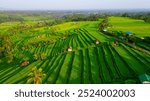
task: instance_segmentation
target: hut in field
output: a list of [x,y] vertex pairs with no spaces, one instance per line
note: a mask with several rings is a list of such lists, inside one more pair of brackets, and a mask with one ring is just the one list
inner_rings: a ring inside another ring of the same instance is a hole
[[146,38],[142,37],[141,36],[141,40],[144,40]]
[[115,46],[119,46],[119,42],[117,41],[115,41],[114,44]]
[[25,60],[27,61],[23,61],[21,64],[21,66],[25,66],[29,65],[29,61]]
[[70,52],[73,50],[71,46],[67,48],[67,51]]
[[132,35],[132,32],[126,32],[124,33],[128,36]]
[[113,28],[110,26],[106,27],[109,28]]
[[103,29],[104,32],[107,32],[107,29]]
[[141,83],[146,84],[150,84],[150,76],[146,74],[143,74],[139,76],[139,78],[141,82]]
[[115,37],[114,39],[113,46],[119,46],[119,43]]
[[99,45],[97,44],[100,44],[100,42],[101,41],[97,40],[96,39],[95,44]]

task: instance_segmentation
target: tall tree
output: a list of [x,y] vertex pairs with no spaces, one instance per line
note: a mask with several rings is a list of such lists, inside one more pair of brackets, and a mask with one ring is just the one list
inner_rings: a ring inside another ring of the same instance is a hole
[[3,58],[7,63],[11,63],[13,60],[13,46],[11,41],[9,37],[10,36],[5,36],[1,35],[0,38],[0,58],[2,59]]

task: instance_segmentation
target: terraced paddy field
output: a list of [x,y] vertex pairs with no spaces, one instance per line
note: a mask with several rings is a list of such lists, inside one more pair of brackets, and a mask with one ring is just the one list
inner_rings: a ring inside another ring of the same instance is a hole
[[[42,79],[42,84],[101,84],[112,83],[116,84],[133,83],[141,83],[139,76],[145,74],[150,75],[150,56],[144,53],[126,45],[120,42],[118,46],[112,45],[114,38],[106,35],[98,31],[98,25],[100,21],[89,21],[85,22],[70,22],[49,27],[43,27],[35,28],[35,27],[25,30],[22,32],[17,32],[9,37],[11,38],[14,48],[14,59],[12,63],[8,64],[4,62],[0,62],[0,83],[5,84],[26,84],[29,79],[29,75],[34,67],[43,69],[42,72],[46,75]],[[21,66],[22,61],[27,61],[30,63],[25,66]],[[42,54],[44,55],[42,59],[35,59],[35,55],[40,57]],[[52,29],[56,32],[51,33]],[[1,61],[4,59],[2,57]],[[98,41],[98,43],[95,42]]]

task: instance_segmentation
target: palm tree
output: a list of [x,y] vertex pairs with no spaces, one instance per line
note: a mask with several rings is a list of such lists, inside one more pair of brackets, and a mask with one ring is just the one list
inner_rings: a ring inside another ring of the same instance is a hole
[[34,60],[38,60],[39,58],[38,54],[34,54],[33,56]]
[[29,80],[28,78],[27,83],[41,84],[42,84],[42,80],[44,76],[45,77],[47,75],[42,72],[42,68],[37,69],[37,67],[33,67],[35,68],[32,68],[32,71],[28,74]]
[[3,35],[5,36],[0,36],[0,57],[5,57],[5,61],[8,63],[11,63],[13,60],[13,50],[14,52],[12,45],[13,47],[10,37],[7,35]]
[[47,59],[46,58],[46,54],[42,53],[40,56],[41,60]]

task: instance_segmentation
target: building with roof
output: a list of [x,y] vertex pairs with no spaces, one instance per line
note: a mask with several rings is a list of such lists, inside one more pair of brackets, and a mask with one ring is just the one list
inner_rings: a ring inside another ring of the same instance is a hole
[[149,82],[150,85],[150,75],[144,74],[143,74],[139,76],[139,78],[142,84],[143,82],[144,84]]
[[96,44],[100,44],[100,41],[98,40],[95,41]]
[[67,48],[67,51],[71,52],[73,50],[71,46]]
[[132,32],[125,32],[126,35],[132,35]]

